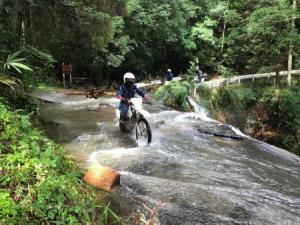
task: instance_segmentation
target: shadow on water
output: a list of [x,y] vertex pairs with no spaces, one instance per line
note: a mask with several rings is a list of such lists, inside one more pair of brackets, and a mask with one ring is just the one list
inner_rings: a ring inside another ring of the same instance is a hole
[[112,98],[104,98],[96,100],[88,100],[77,97],[60,96],[60,103],[48,103],[41,105],[41,115],[45,123],[45,129],[48,135],[56,141],[63,144],[67,151],[76,157],[86,161],[87,165],[97,163],[117,169],[121,174],[121,186],[114,196],[121,209],[130,213],[139,211],[150,214],[142,204],[146,204],[151,208],[159,207],[159,213],[157,219],[160,224],[180,225],[197,224],[300,224],[300,169],[299,164],[286,160],[276,154],[271,154],[264,144],[245,137],[243,141],[220,138],[197,132],[199,128],[228,135],[237,135],[230,127],[211,120],[206,115],[191,113],[183,113],[164,109],[157,103],[145,107],[153,114],[150,120],[153,131],[153,143],[147,147],[140,146],[134,139],[134,135],[120,133],[115,115],[115,108],[119,103]]

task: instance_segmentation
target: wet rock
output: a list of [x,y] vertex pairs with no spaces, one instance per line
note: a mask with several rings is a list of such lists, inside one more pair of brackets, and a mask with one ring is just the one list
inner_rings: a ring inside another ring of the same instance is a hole
[[98,165],[94,165],[89,168],[84,177],[84,181],[89,184],[98,188],[108,191],[112,191],[112,190],[115,186],[120,184],[120,174],[116,171],[110,168]]
[[100,103],[98,107],[98,110],[110,108],[114,108],[109,104],[105,103]]
[[97,99],[97,98],[102,96],[104,95],[104,91],[100,90],[95,90],[95,88],[92,88],[91,90],[86,93],[86,98],[93,98]]
[[159,122],[155,123],[155,126],[158,128],[166,123],[165,121],[157,121]]

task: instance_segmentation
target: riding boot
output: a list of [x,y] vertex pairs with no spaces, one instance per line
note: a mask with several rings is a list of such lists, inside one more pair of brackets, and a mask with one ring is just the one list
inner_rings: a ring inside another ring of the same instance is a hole
[[124,114],[122,113],[120,116],[120,122],[124,122],[123,123],[127,121],[128,119],[129,121],[129,118],[127,114],[128,113]]

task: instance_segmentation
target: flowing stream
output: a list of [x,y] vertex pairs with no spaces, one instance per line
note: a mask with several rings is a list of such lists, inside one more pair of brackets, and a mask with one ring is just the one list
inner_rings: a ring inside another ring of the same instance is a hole
[[119,131],[115,113],[118,101],[112,98],[103,98],[95,100],[91,100],[81,96],[69,96],[61,94],[46,94],[42,97],[57,103],[42,103],[40,107],[41,116],[45,122],[45,129],[51,138],[64,145],[67,151],[77,158],[86,162],[87,166],[96,163],[114,168],[121,173],[121,185],[113,196],[121,209],[128,212],[142,212],[149,216],[150,212],[142,204],[146,205],[151,209],[157,207],[158,211],[157,222],[163,225],[222,224],[300,224],[300,167],[299,158],[277,148],[247,137],[242,141],[214,137],[199,133],[196,128],[203,129],[227,135],[237,135],[238,131],[229,126],[218,123],[205,115],[205,111],[199,109],[197,113],[184,113],[168,109],[155,102],[144,107],[151,113],[150,123],[153,131],[153,143],[149,146],[143,146],[136,142],[133,135],[123,134]]

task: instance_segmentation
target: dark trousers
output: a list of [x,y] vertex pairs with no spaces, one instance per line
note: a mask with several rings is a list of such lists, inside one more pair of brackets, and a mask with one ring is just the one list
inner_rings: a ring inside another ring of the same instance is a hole
[[120,119],[126,119],[128,118],[127,114],[129,109],[129,106],[127,102],[122,102],[122,100],[119,106],[120,114]]
[[169,77],[171,76],[167,77],[166,78],[167,81],[172,81],[173,77]]

